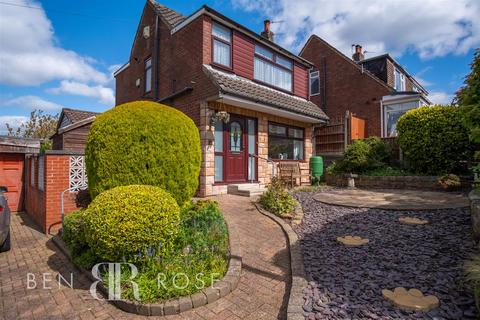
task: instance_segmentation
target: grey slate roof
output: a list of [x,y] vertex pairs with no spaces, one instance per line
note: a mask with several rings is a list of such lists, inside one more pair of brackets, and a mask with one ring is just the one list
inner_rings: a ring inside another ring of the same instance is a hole
[[272,106],[283,110],[288,111],[322,120],[329,120],[328,116],[316,105],[312,102],[305,99],[282,92],[254,82],[248,79],[216,69],[209,65],[204,64],[203,69],[212,82],[223,92]]
[[154,7],[158,15],[163,18],[164,21],[168,24],[170,28],[172,28],[179,23],[185,20],[187,18],[186,17],[175,11],[160,4],[154,0],[149,0],[150,2]]

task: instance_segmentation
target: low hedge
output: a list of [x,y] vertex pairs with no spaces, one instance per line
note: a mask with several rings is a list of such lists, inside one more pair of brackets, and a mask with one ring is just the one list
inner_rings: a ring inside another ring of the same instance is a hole
[[170,250],[174,242],[180,221],[178,205],[171,195],[161,188],[152,186],[132,185],[117,187],[103,192],[94,199],[84,214],[84,221],[86,242],[96,255],[104,261],[133,261],[137,255],[153,250],[164,252]]

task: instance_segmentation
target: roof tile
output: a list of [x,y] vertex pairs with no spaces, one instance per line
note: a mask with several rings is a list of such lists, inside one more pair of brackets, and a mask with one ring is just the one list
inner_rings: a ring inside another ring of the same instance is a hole
[[312,117],[323,120],[328,120],[328,116],[316,105],[312,102],[305,99],[282,92],[254,82],[248,79],[216,69],[209,65],[203,64],[203,70],[215,85],[223,92],[239,96],[266,104],[274,106],[280,109]]

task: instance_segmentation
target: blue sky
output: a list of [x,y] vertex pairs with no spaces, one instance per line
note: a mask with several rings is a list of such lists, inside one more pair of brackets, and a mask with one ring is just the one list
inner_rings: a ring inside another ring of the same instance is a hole
[[[17,124],[24,120],[32,109],[39,108],[49,113],[57,113],[62,106],[95,111],[103,111],[113,106],[114,90],[113,71],[128,60],[133,37],[145,2],[140,0],[108,1],[77,0],[74,7],[70,1],[54,0],[37,1],[25,0],[1,0],[0,5],[0,133],[4,133],[5,122]],[[372,0],[363,2],[361,7],[353,0],[338,1],[334,0],[245,0],[177,1],[165,0],[161,3],[187,16],[205,3],[253,30],[261,31],[265,17],[275,21],[272,27],[277,34],[277,42],[297,53],[310,34],[315,33],[350,56],[352,43],[361,43],[367,52],[367,57],[389,52],[412,74],[417,76],[431,94],[430,98],[436,102],[448,102],[462,83],[464,77],[468,72],[474,49],[480,46],[480,3],[472,0],[428,0],[421,2],[410,0],[400,1]]]

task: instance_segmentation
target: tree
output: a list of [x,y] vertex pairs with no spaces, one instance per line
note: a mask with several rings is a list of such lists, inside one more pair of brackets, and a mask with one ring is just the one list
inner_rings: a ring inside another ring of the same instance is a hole
[[480,105],[480,49],[476,49],[471,65],[471,71],[469,75],[467,75],[464,81],[464,85],[457,91],[456,96],[456,103],[461,106],[474,105]]
[[44,114],[44,111],[35,109],[30,114],[30,119],[26,122],[21,124],[18,128],[14,129],[10,124],[6,123],[7,131],[9,136],[29,138],[36,138],[41,140],[41,150],[51,149],[51,143],[50,138],[54,133],[55,135],[59,115],[57,113],[56,115]]

